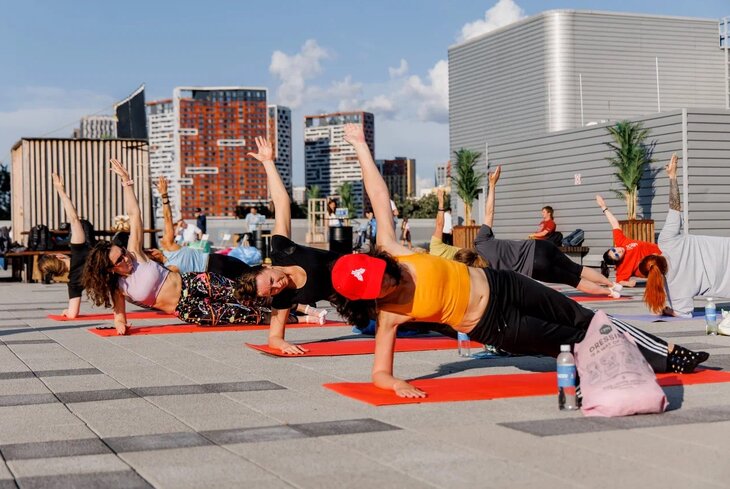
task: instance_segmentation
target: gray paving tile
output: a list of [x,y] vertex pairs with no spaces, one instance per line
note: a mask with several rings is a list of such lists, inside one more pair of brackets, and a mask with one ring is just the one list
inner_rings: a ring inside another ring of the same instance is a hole
[[2,340],[5,344],[10,345],[22,345],[43,344],[57,344],[57,342],[53,340],[49,339],[33,339],[29,340]]
[[702,366],[711,367],[717,367],[721,368],[725,370],[730,370],[730,354],[710,354],[710,358]]
[[247,443],[256,442],[264,442],[295,439],[308,437],[308,435],[289,426],[270,426],[266,427],[204,431],[200,434],[220,445],[227,444]]
[[174,433],[169,433],[119,437],[111,437],[104,440],[116,453],[170,449],[206,446],[213,443],[199,434],[194,432],[178,432]]
[[692,337],[703,336],[706,334],[702,331],[689,331],[683,330],[685,331],[674,331],[662,332],[658,333],[659,336],[664,338],[687,337]]
[[544,437],[583,433],[587,433],[666,426],[671,426],[730,421],[730,406],[718,406],[676,410],[661,414],[628,416],[611,418],[593,417],[567,418],[498,423],[502,426],[537,436]]
[[363,419],[344,420],[298,424],[289,425],[294,429],[312,437],[375,432],[399,430],[401,428],[373,419],[365,418]]
[[135,398],[139,396],[131,390],[127,389],[105,389],[103,390],[69,392],[59,392],[55,395],[64,403],[77,403],[122,399]]
[[6,460],[18,460],[42,458],[63,457],[111,453],[111,451],[99,438],[89,438],[87,439],[50,441],[29,443],[23,443],[0,445],[0,452]]
[[20,489],[65,489],[69,488],[80,489],[147,489],[153,487],[141,477],[133,471],[121,471],[115,472],[84,474],[62,475],[18,478],[17,482]]
[[0,396],[0,406],[14,406],[38,404],[45,404],[54,403],[58,401],[55,395],[48,393],[42,394],[28,394],[10,395]]
[[202,384],[167,386],[137,387],[131,389],[141,397],[152,396],[177,395],[190,394],[216,393],[258,391],[275,390],[284,390],[284,387],[269,381],[247,381],[243,382],[233,382]]
[[82,369],[64,369],[32,371],[10,372],[0,372],[0,380],[39,377],[73,376],[78,375],[93,375],[102,374],[102,372],[95,368],[84,368]]
[[14,480],[8,479],[4,479],[0,480],[0,489],[17,489],[18,487],[15,482]]
[[700,350],[705,350],[716,348],[720,348],[724,347],[724,345],[696,342],[698,343],[681,343],[681,346],[688,349],[697,351]]

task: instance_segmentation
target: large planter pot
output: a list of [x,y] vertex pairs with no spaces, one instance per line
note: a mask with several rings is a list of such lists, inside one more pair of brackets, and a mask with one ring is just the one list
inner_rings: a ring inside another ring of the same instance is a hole
[[454,226],[452,233],[454,246],[462,248],[474,248],[474,241],[481,226]]
[[655,231],[654,220],[650,219],[644,219],[640,220],[622,220],[618,222],[624,235],[630,239],[648,242],[655,243]]

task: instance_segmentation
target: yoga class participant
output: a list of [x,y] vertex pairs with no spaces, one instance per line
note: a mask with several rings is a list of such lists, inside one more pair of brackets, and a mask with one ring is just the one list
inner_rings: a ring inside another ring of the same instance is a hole
[[64,254],[48,255],[42,255],[38,260],[38,267],[44,278],[48,275],[59,277],[68,273],[68,282],[67,286],[69,299],[67,308],[61,314],[69,319],[75,319],[79,315],[82,295],[84,288],[82,284],[82,273],[86,259],[91,247],[87,241],[87,237],[74,205],[67,194],[63,182],[55,172],[52,176],[54,187],[60,198],[68,221],[70,225],[70,257]]
[[603,255],[603,259],[606,264],[615,266],[616,282],[623,286],[630,287],[636,287],[636,280],[632,277],[636,276],[646,278],[645,274],[639,270],[639,264],[646,256],[653,255],[661,255],[661,251],[656,244],[643,241],[629,239],[623,232],[618,221],[609,209],[601,195],[596,195],[596,201],[612,228],[613,234],[614,246],[608,249]]
[[621,285],[612,282],[597,271],[574,262],[549,240],[542,239],[530,240],[506,240],[496,239],[492,229],[494,218],[496,194],[496,186],[501,174],[501,166],[497,166],[496,170],[488,175],[488,193],[485,205],[484,221],[474,241],[475,249],[486,261],[492,269],[514,271],[542,282],[557,283],[569,285],[587,294],[600,295],[608,295],[614,298],[620,297]]
[[[397,328],[402,324],[415,320],[440,322],[466,334],[473,340],[492,345],[511,353],[557,355],[561,344],[573,344],[583,339],[594,313],[556,291],[520,274],[510,271],[472,268],[460,263],[424,254],[416,254],[399,244],[390,225],[389,192],[370,154],[361,126],[349,124],[345,127],[345,139],[354,146],[362,169],[365,188],[371,201],[378,225],[377,249],[372,256],[363,254],[346,255],[337,260],[332,271],[332,283],[339,296],[338,311],[348,318],[369,310],[377,314],[375,358],[372,374],[374,384],[380,388],[393,390],[399,397],[424,397],[426,393],[393,375],[394,347]],[[679,346],[669,345],[662,340],[613,318],[615,329],[631,334],[654,371],[690,372],[710,355],[703,352],[693,352]]]
[[293,304],[308,304],[313,308],[307,314],[324,316],[327,310],[315,311],[316,303],[321,300],[328,300],[333,293],[330,275],[331,264],[341,255],[334,252],[322,250],[300,245],[291,240],[291,216],[289,196],[273,161],[274,153],[270,143],[265,137],[257,137],[255,141],[257,145],[257,153],[248,153],[262,163],[266,172],[269,191],[274,204],[275,220],[271,243],[271,258],[272,266],[253,267],[241,276],[239,293],[244,296],[268,298],[272,296],[272,312],[268,342],[268,346],[289,354],[301,354],[306,352],[306,348],[285,342],[285,325],[288,312]]
[[114,309],[114,325],[119,335],[126,334],[128,327],[125,300],[147,308],[151,308],[175,315],[185,322],[206,326],[237,324],[267,324],[270,316],[270,308],[261,305],[259,300],[243,300],[236,297],[236,282],[214,273],[180,273],[169,270],[148,257],[142,249],[143,229],[141,213],[127,170],[117,159],[111,159],[111,170],[120,177],[126,208],[131,221],[128,245],[125,249],[107,241],[100,241],[90,252],[84,269],[82,282],[91,301],[96,305]]
[[666,220],[658,238],[658,247],[661,253],[650,254],[642,259],[638,266],[639,273],[647,277],[644,301],[652,312],[683,317],[691,317],[694,309],[694,296],[721,297],[730,297],[730,275],[728,271],[730,264],[730,238],[724,237],[687,234],[683,233],[683,218],[677,176],[677,158],[674,154],[665,169],[669,180],[669,208]]

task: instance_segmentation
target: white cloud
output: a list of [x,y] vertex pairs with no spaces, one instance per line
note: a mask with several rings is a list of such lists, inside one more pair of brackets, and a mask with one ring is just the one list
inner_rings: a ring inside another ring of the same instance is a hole
[[462,27],[458,41],[461,42],[486,33],[517,21],[525,17],[525,13],[523,9],[512,0],[499,0],[496,4],[485,12],[484,19],[480,19],[466,24]]
[[398,68],[389,67],[388,70],[390,78],[396,78],[401,77],[407,73],[409,69],[408,63],[405,59],[401,59]]
[[279,78],[281,82],[277,90],[278,102],[293,108],[299,108],[304,101],[306,90],[306,82],[320,74],[322,70],[321,61],[330,57],[329,51],[319,46],[316,40],[310,39],[303,44],[299,53],[290,56],[278,50],[273,53],[269,69],[270,73]]
[[424,82],[418,75],[413,75],[408,78],[403,88],[403,92],[411,101],[417,105],[417,115],[421,121],[429,121],[441,123],[448,123],[448,64],[446,60],[439,60],[428,72],[427,82]]
[[397,112],[395,105],[392,99],[384,95],[378,95],[366,101],[362,104],[362,109],[373,113],[388,119],[394,117]]

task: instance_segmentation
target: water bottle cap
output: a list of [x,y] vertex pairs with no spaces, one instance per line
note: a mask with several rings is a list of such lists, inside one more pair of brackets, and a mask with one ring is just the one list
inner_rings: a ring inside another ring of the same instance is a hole
[[561,345],[560,350],[562,352],[570,352],[571,350],[571,349],[570,345]]
[[468,340],[469,338],[467,334],[463,332],[458,332],[457,334],[457,338],[461,340]]

